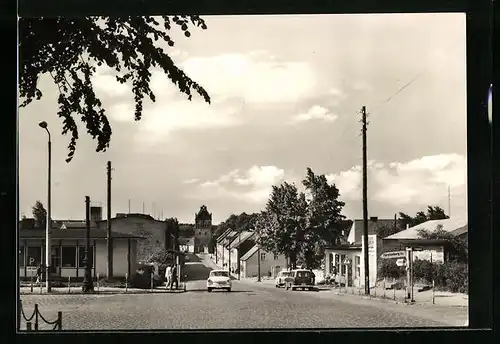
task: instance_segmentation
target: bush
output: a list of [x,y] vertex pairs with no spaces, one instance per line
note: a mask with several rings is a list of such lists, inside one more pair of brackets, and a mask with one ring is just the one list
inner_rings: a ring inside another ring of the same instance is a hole
[[145,289],[151,289],[151,275],[153,275],[153,287],[156,288],[164,283],[164,278],[158,275],[154,275],[154,266],[143,266],[138,268],[136,272],[130,277],[129,282],[130,287],[134,288]]
[[379,269],[378,273],[379,277],[384,278],[389,278],[398,279],[406,275],[405,267],[401,267],[397,266],[395,260],[391,259],[381,259],[379,262]]
[[423,281],[430,284],[436,278],[437,272],[438,264],[425,260],[416,259],[413,263],[413,276],[415,281]]

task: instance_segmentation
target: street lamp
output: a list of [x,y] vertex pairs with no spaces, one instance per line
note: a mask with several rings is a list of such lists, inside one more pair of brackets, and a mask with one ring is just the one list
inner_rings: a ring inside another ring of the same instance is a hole
[[90,254],[89,256],[90,246],[90,196],[85,196],[86,220],[85,246],[84,263],[85,268],[84,271],[84,278],[82,286],[82,291],[85,293],[94,291],[93,283],[91,273]]
[[47,132],[48,136],[48,178],[47,201],[47,208],[46,231],[46,250],[45,254],[46,284],[46,288],[47,292],[51,291],[50,281],[51,251],[50,241],[51,219],[51,137],[47,122],[43,121],[39,123],[39,126]]

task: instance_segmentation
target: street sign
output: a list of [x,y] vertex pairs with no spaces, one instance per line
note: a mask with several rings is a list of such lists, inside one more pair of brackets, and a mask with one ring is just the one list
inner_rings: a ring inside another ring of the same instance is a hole
[[385,259],[394,259],[405,258],[406,256],[406,252],[404,251],[395,251],[391,252],[386,252],[381,255],[380,258]]
[[36,271],[37,269],[37,267],[35,266],[28,266],[26,267],[27,271]]
[[396,260],[396,265],[400,267],[405,266],[406,264],[406,260],[402,258]]
[[413,247],[413,249],[412,247],[413,251],[423,251],[423,248],[421,247]]

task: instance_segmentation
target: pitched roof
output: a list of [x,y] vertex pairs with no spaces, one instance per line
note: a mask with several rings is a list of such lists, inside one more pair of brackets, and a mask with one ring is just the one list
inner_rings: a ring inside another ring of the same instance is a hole
[[[418,230],[425,229],[431,231],[435,231],[439,225],[442,229],[453,234],[458,235],[465,233],[467,230],[467,220],[463,219],[453,218],[454,219],[450,219],[434,220],[430,220],[397,233],[387,237],[386,239],[419,239]],[[455,231],[461,234],[454,234]]]
[[[394,227],[394,219],[378,219],[369,218],[368,221],[368,235],[372,235],[376,234],[377,228],[386,226],[389,227]],[[349,238],[352,238],[352,231],[354,231],[354,238],[352,242],[356,243],[360,242],[363,234],[363,229],[364,221],[365,220],[361,219],[354,220],[348,235]]]
[[219,236],[217,239],[217,242],[219,242],[223,240],[227,235],[229,235],[230,232],[231,234],[232,229],[228,229],[225,231],[220,235]]
[[241,260],[245,261],[252,257],[258,250],[258,245],[254,245],[248,252],[243,255],[240,259]]
[[[160,222],[164,223],[164,221],[154,219],[151,215],[138,213],[120,213],[119,216],[114,216],[116,217],[111,218],[111,220],[121,220],[129,218],[139,218],[156,222]],[[106,220],[108,219],[105,219],[98,221],[100,223],[108,221]]]
[[238,234],[238,232],[233,230],[223,239],[225,247],[226,245],[227,247]]
[[244,231],[242,232],[234,238],[229,247],[231,249],[238,247],[241,244],[252,237],[255,233],[256,232]]
[[[51,239],[85,239],[86,234],[85,231],[75,230],[62,230],[58,228],[53,228],[51,232]],[[38,229],[23,229],[19,231],[19,237],[25,239],[32,239],[45,238],[45,231]],[[106,239],[106,231],[98,229],[90,229],[90,239]],[[142,239],[143,237],[135,235],[113,232],[111,234],[112,238],[129,238]]]

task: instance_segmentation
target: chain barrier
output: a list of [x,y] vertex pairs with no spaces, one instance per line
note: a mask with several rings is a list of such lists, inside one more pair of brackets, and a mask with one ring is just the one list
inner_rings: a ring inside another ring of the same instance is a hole
[[[27,331],[39,331],[39,318],[48,325],[55,325],[52,329],[54,331],[58,331],[62,330],[62,312],[58,310],[58,314],[56,320],[52,321],[45,319],[39,310],[38,304],[35,304],[33,314],[28,318],[25,313],[21,301],[19,303],[20,313],[24,319],[26,323],[26,327]],[[32,321],[33,317],[35,321],[33,330],[32,326]]]

